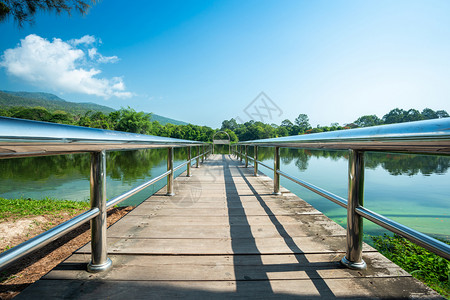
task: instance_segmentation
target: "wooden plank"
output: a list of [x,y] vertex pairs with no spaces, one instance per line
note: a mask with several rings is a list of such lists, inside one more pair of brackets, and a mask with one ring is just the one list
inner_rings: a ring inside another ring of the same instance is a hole
[[[147,225],[151,225],[155,226],[160,225],[176,225],[180,226],[185,225],[222,225],[226,226],[241,225],[273,225],[275,221],[277,226],[304,224],[314,227],[309,216],[317,216],[314,214],[309,215],[300,215],[278,216],[276,218],[272,218],[269,216],[260,215],[254,216],[202,216],[201,218],[194,216],[186,216],[142,215],[141,217],[146,220]],[[329,219],[324,219],[319,214],[317,219],[318,225],[327,225],[326,223],[330,222]]]
[[[164,254],[177,255],[190,254],[188,255],[200,254],[204,255],[217,254],[229,255],[230,254],[289,254],[345,252],[346,240],[344,236],[318,237],[301,237],[285,238],[281,237],[271,238],[244,238],[202,239],[187,238],[183,239],[172,238],[158,239],[126,238],[109,238],[107,243],[108,251],[113,254],[144,254],[159,255]],[[90,243],[75,252],[78,253],[90,253]],[[365,244],[362,250],[369,251],[375,251],[373,248]]]
[[[233,225],[232,229],[230,225],[223,225],[211,224],[207,226],[203,225],[191,225],[183,224],[182,226],[165,224],[156,226],[148,223],[146,217],[138,216],[129,216],[120,222],[112,226],[108,231],[108,237],[130,237],[153,238],[231,238],[231,228],[234,238],[255,237],[255,238],[284,237],[319,236],[345,236],[345,229],[334,223],[327,222],[327,218],[322,215],[312,215],[310,216],[304,216],[304,224],[290,224],[280,227],[272,224],[248,226],[249,225]],[[326,225],[312,229],[310,223],[314,222],[322,222]],[[306,223],[307,219],[310,220]]]
[[410,277],[408,273],[391,262],[384,260],[379,253],[367,253],[364,258],[373,266],[369,270],[356,271],[341,267],[339,260],[344,255],[324,254],[249,256],[245,255],[225,256],[180,256],[114,255],[110,256],[115,268],[108,272],[93,275],[82,271],[90,258],[87,254],[76,254],[45,276],[44,279],[72,279],[125,280],[190,280],[194,281],[231,280],[310,279],[353,278]]
[[225,207],[217,207],[199,208],[190,206],[184,207],[182,206],[167,208],[161,206],[143,207],[141,209],[133,211],[130,215],[141,215],[176,216],[194,216],[198,217],[202,216],[240,216],[244,217],[249,216],[262,216],[266,215],[271,216],[307,215],[321,215],[321,213],[314,208],[310,208],[286,209],[278,207],[272,209],[267,213],[265,209],[257,206],[245,209],[237,205],[238,207],[229,208]]
[[33,289],[27,289],[14,299],[81,299],[86,300],[95,299],[171,299],[175,298],[186,299],[223,299],[238,298],[261,299],[297,299],[301,297],[307,299],[342,298],[362,299],[373,298],[410,299],[420,297],[426,299],[444,299],[423,285],[419,285],[415,279],[408,277],[401,277],[397,278],[353,278],[301,280],[281,280],[261,281],[255,280],[233,281],[116,281],[90,280],[41,280],[34,284]]

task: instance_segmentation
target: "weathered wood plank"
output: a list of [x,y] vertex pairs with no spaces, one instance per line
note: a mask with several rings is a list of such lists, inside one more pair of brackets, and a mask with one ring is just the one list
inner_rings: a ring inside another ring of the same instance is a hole
[[[96,299],[171,299],[175,298],[190,299],[223,299],[238,298],[261,299],[309,299],[340,298],[365,299],[369,298],[380,299],[386,298],[397,299],[408,299],[421,297],[425,299],[444,299],[409,276],[396,278],[355,278],[296,280],[267,280],[221,281],[115,281],[91,280],[40,280],[31,289],[27,289],[15,299],[81,299],[85,300]],[[411,286],[419,286],[412,291]]]
[[[345,252],[346,240],[344,236],[329,236],[323,237],[315,236],[317,237],[269,238],[253,238],[249,237],[245,238],[201,239],[188,238],[184,239],[169,238],[161,239],[131,238],[108,238],[108,251],[114,254],[140,254],[159,255],[164,254],[179,255],[188,254],[192,255],[197,254],[205,255],[216,254],[221,254],[225,255],[234,254],[253,254],[257,255],[264,254],[287,254],[320,253]],[[77,251],[76,253],[90,253],[90,243]],[[374,251],[373,248],[365,244],[362,249],[365,251]]]
[[[130,237],[155,238],[231,238],[231,227],[229,224],[225,225],[211,224],[207,225],[191,225],[183,224],[182,226],[165,224],[159,225],[153,225],[149,223],[147,217],[137,216],[129,216],[111,227],[108,232],[108,237]],[[233,237],[237,238],[252,237],[256,238],[285,237],[318,236],[345,236],[345,230],[335,223],[330,222],[324,215],[310,215],[302,217],[304,223],[298,224],[289,224],[281,226],[282,227],[271,224],[250,226],[246,225],[233,225]],[[311,224],[315,222],[325,225],[315,228],[311,228]]]
[[96,274],[80,273],[78,269],[83,269],[90,258],[87,254],[76,254],[44,277],[44,279],[89,279],[112,280],[190,280],[194,281],[227,280],[307,279],[355,278],[394,277],[411,277],[408,273],[389,261],[384,260],[380,253],[367,253],[365,257],[371,265],[371,269],[355,272],[341,266],[339,262],[342,255],[326,254],[251,256],[244,255],[226,256],[184,256],[110,255],[115,267],[110,272]]
[[174,207],[168,208],[161,206],[143,207],[141,209],[133,211],[130,215],[147,215],[170,216],[197,216],[195,217],[204,216],[240,216],[244,217],[249,216],[262,216],[266,215],[271,216],[306,215],[316,214],[321,216],[320,212],[313,208],[284,209],[279,207],[271,209],[268,211],[261,207],[255,207],[244,209],[238,206],[233,208],[221,207],[198,208],[189,206],[185,207]]

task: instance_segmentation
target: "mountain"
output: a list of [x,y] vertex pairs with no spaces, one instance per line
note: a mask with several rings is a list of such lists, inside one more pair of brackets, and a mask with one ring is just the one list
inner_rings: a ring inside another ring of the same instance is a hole
[[[43,107],[52,112],[59,110],[65,111],[69,113],[77,115],[80,114],[84,114],[89,111],[99,111],[105,114],[115,111],[113,108],[93,103],[85,102],[87,103],[77,103],[64,100],[53,94],[40,92],[22,92],[0,91],[0,108],[6,108],[14,106],[37,107]],[[155,114],[152,114],[152,121],[157,121],[163,125],[169,123],[177,125],[187,125],[188,123],[182,121],[176,120]]]

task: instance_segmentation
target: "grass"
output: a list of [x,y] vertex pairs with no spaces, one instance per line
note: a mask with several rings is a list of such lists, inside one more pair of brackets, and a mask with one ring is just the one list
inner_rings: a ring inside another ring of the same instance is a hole
[[66,212],[70,214],[82,210],[87,210],[91,205],[87,202],[83,202],[64,200],[57,200],[49,198],[45,198],[40,200],[33,200],[29,198],[11,199],[0,198],[0,221],[6,219],[17,219],[22,217],[37,216],[47,214],[57,215],[63,212]]
[[[447,260],[418,246],[398,235],[390,236],[385,234],[382,236],[372,236],[375,248],[386,257],[408,272],[413,276],[435,290],[442,295],[448,298],[450,297],[450,261]],[[442,241],[448,244],[450,242]]]

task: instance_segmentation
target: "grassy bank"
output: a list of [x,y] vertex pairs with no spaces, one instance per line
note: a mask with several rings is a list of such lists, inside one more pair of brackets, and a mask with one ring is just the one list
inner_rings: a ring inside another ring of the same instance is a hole
[[10,199],[0,198],[0,221],[7,219],[12,220],[24,217],[37,216],[47,214],[57,215],[64,213],[72,214],[82,210],[87,210],[90,205],[88,202],[83,202],[64,200],[58,200],[47,198],[39,200],[33,200],[28,198],[14,199]]
[[444,296],[448,298],[450,297],[450,263],[449,261],[430,252],[410,242],[402,237],[397,235],[392,236],[386,235],[371,237],[374,243],[375,248],[386,257],[395,263],[415,277]]

